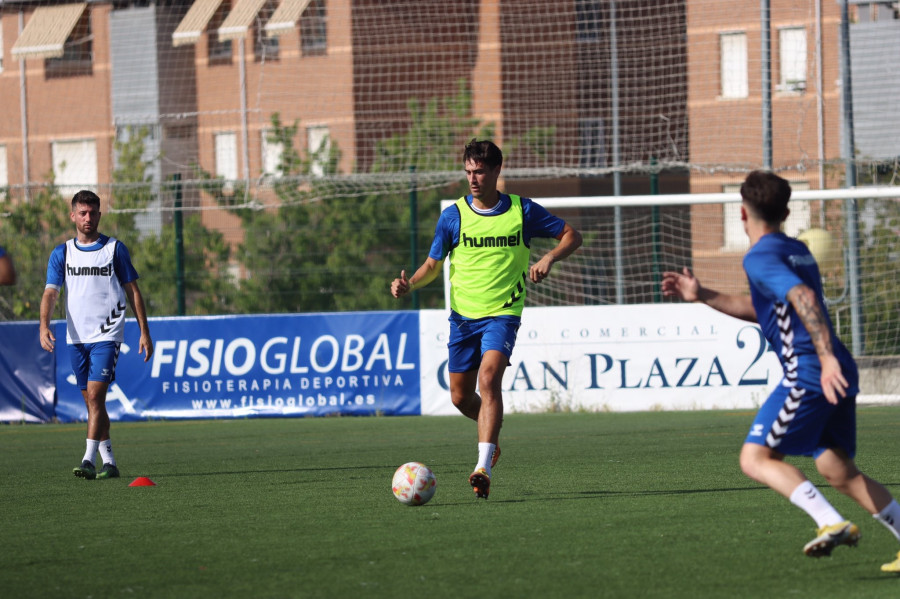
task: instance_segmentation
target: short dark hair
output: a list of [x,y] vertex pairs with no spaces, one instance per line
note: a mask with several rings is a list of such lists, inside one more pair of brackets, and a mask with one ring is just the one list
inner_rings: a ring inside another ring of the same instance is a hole
[[491,141],[486,140],[478,141],[474,138],[465,146],[463,157],[463,163],[471,161],[492,169],[502,165],[502,153],[499,147]]
[[98,195],[89,190],[79,190],[73,197],[71,204],[73,211],[77,204],[83,204],[91,206],[96,206],[99,210],[100,206],[100,199]]
[[773,172],[757,170],[748,174],[740,189],[741,196],[746,207],[757,217],[770,224],[779,224],[786,218],[791,191],[790,183]]

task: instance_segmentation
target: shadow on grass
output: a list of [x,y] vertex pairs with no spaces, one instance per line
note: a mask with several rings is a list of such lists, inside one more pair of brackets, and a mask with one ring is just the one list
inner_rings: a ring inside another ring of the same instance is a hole
[[166,473],[159,472],[149,476],[167,477],[188,477],[211,476],[243,476],[257,474],[292,473],[315,472],[341,471],[356,470],[396,470],[397,466],[393,465],[385,466],[364,466],[355,465],[351,466],[320,467],[300,468],[264,469],[220,471],[204,472],[188,472]]
[[[583,500],[588,499],[657,496],[739,492],[752,491],[770,491],[765,487],[745,487],[741,488],[723,488],[692,490],[621,491],[613,491],[609,490],[560,492],[556,493],[525,494],[517,498],[509,499],[491,499],[490,504],[507,503],[521,503],[541,501],[551,501],[556,502],[570,500]],[[466,505],[470,502],[442,502],[440,504],[444,506],[457,505]]]
[[642,490],[622,491],[609,490],[558,492],[560,493],[542,493],[542,497],[535,497],[536,500],[588,499],[604,497],[637,497],[691,495],[697,494],[757,491],[769,491],[768,487],[758,486],[752,487],[719,488],[699,489]]

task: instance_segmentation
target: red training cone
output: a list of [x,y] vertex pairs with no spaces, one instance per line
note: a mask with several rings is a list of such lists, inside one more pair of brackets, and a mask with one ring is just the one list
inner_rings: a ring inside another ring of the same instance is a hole
[[130,487],[145,486],[156,486],[154,482],[150,479],[146,477],[137,477],[133,482],[129,484]]

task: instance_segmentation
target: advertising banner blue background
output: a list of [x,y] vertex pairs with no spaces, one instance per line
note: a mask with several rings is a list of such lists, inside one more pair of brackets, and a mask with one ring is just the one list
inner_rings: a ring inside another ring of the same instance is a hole
[[[135,320],[127,321],[114,383],[110,387],[106,403],[111,419],[120,421],[152,419],[315,416],[334,414],[361,415],[420,415],[419,315],[415,311],[280,315],[173,318],[150,319],[150,329],[156,351],[148,363],[138,352],[139,331]],[[57,349],[58,418],[64,422],[87,420],[82,395],[75,385],[67,350],[61,342]],[[65,339],[65,323],[58,323],[57,339]]]
[[55,387],[54,383],[55,355],[47,352],[41,348],[39,340],[39,326],[37,322],[11,322],[0,325],[0,390],[0,422],[49,422],[53,419]]

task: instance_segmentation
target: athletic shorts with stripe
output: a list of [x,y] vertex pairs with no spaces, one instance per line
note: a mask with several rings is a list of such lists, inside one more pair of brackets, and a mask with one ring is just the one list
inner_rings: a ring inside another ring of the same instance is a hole
[[830,404],[822,393],[797,386],[791,387],[779,384],[758,411],[745,442],[767,446],[781,454],[816,457],[829,448],[841,448],[851,459],[856,455],[856,396],[842,398],[837,405]]

